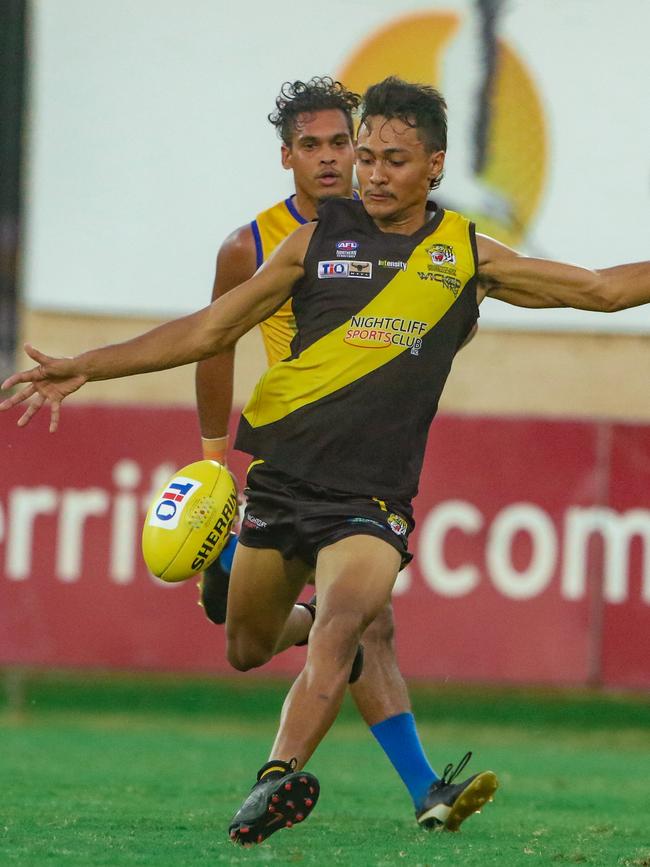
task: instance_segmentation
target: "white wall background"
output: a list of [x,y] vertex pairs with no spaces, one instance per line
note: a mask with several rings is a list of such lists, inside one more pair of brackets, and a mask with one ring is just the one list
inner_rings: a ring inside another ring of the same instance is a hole
[[[33,308],[119,314],[177,315],[208,303],[217,247],[228,232],[291,191],[290,178],[279,165],[279,143],[266,119],[282,81],[335,72],[367,36],[397,17],[419,10],[450,10],[465,16],[472,15],[472,0],[415,0],[397,5],[389,0],[334,0],[285,5],[266,2],[225,3],[215,0],[36,0],[34,6],[24,278],[27,304]],[[543,98],[550,135],[552,165],[542,202],[529,233],[530,245],[548,256],[596,267],[647,258],[650,234],[650,125],[647,98],[650,65],[647,44],[650,10],[647,0],[509,0],[500,33],[525,61]],[[492,301],[481,322],[498,326],[578,328],[650,331],[648,307],[615,315],[520,311]]]

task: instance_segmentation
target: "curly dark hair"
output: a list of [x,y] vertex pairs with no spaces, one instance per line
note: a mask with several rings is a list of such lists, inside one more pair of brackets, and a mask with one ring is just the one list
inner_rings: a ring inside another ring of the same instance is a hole
[[284,144],[290,147],[297,117],[302,113],[311,113],[329,109],[338,109],[345,115],[350,135],[353,136],[353,116],[361,101],[360,95],[347,89],[342,83],[327,76],[314,76],[307,82],[299,81],[285,82],[282,86],[279,94],[275,101],[276,109],[268,115],[268,119],[276,128]]
[[[381,116],[387,119],[398,119],[417,130],[421,141],[429,153],[440,150],[447,151],[447,105],[441,93],[431,86],[407,82],[395,76],[391,76],[369,87],[364,95],[360,125],[364,123],[369,116]],[[442,175],[431,183],[431,188],[435,189],[439,185]]]

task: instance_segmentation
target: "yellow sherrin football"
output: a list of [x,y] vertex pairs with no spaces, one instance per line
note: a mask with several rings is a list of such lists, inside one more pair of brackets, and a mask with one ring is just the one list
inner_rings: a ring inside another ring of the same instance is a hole
[[201,460],[184,467],[176,472],[158,492],[146,515],[142,536],[143,557],[151,573],[168,582],[183,581],[202,571],[218,557],[228,541],[230,532],[238,510],[237,493],[233,479],[229,471],[215,460]]

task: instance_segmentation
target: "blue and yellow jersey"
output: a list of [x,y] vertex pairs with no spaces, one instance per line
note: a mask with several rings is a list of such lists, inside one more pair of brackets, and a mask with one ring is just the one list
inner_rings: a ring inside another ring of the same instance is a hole
[[[256,249],[256,267],[259,268],[281,242],[297,228],[308,221],[300,215],[290,197],[261,212],[251,223]],[[285,304],[270,317],[260,324],[264,345],[269,366],[288,356],[290,352],[290,344],[296,331],[295,319],[292,310],[292,300],[290,297]]]

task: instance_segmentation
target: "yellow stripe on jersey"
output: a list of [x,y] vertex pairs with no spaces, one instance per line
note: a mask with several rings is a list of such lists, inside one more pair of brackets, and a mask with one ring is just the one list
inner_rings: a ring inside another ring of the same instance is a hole
[[[448,210],[436,231],[427,236],[409,257],[407,270],[401,271],[361,310],[349,320],[308,347],[296,358],[275,365],[267,371],[259,382],[243,414],[252,427],[260,427],[277,421],[305,406],[313,403],[362,378],[407,350],[418,351],[416,342],[435,326],[451,307],[475,272],[474,258],[470,237],[469,220]],[[440,280],[420,277],[431,273],[432,256],[426,251],[433,244],[453,246],[455,258],[455,279],[444,283],[444,266],[439,270]]]
[[290,298],[269,318],[259,324],[269,367],[286,358],[290,353],[290,344],[296,331],[295,319],[292,310],[292,302]]
[[[256,216],[255,224],[261,246],[260,255],[261,261],[266,261],[278,245],[304,221],[295,210],[290,210],[291,199],[280,202]],[[291,299],[288,299],[273,315],[260,324],[260,328],[269,365],[273,365],[290,354],[290,344],[296,331],[295,319],[293,315]]]

